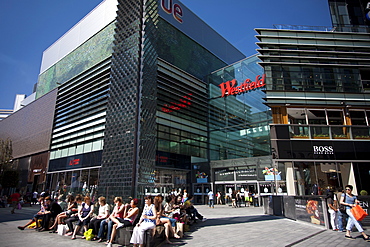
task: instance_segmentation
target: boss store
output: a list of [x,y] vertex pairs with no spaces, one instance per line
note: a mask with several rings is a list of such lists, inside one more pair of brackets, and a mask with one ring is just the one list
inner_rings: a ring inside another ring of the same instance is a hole
[[370,165],[369,158],[370,142],[358,140],[327,140],[323,139],[319,140],[312,139],[308,140],[290,139],[289,130],[285,125],[271,125],[271,138],[273,160],[280,168],[284,167],[286,172],[286,182],[288,195],[325,195],[327,190],[337,190],[349,184],[354,185],[354,193],[357,194],[364,190],[370,192],[370,185],[367,180],[370,173]]

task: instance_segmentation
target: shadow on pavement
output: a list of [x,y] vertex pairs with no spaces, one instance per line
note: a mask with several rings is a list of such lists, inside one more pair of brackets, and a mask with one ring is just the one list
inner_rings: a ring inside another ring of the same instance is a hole
[[177,246],[182,246],[187,244],[187,240],[191,240],[193,237],[190,235],[202,228],[208,227],[219,226],[223,226],[237,224],[251,223],[254,222],[269,221],[281,219],[282,218],[274,216],[268,215],[254,215],[252,216],[242,216],[222,218],[216,218],[208,219],[208,220],[204,222],[198,221],[190,227],[190,231],[186,232],[185,231],[185,236],[181,239],[175,240],[176,239],[171,239],[171,241],[174,240],[173,244],[162,243],[160,246],[162,247]]

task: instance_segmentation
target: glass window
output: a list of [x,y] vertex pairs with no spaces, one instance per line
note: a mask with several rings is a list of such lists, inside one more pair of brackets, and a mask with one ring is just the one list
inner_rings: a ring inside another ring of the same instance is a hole
[[365,116],[365,112],[363,111],[349,111],[352,125],[367,125],[366,119]]
[[338,188],[343,186],[341,175],[342,168],[341,164],[336,163],[302,162],[294,162],[295,171],[296,187],[297,190],[296,195],[324,195],[327,190],[331,190],[336,191]]
[[305,109],[295,108],[288,108],[287,111],[290,125],[291,124],[307,124],[306,121],[306,113]]
[[308,119],[309,124],[316,124],[323,125],[327,125],[326,118],[325,110],[310,110],[312,109],[308,110],[307,109]]
[[344,125],[343,111],[340,110],[340,111],[327,110],[327,114],[329,123],[329,125]]

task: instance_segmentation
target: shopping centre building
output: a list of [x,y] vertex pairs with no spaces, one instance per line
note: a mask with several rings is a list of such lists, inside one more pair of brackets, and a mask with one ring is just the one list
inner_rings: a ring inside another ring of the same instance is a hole
[[[36,100],[0,122],[0,139],[10,137],[13,142],[14,165],[21,172],[20,187],[30,191],[47,189],[64,193],[71,192],[110,196],[141,196],[145,194],[169,193],[173,189],[186,189],[197,196],[195,202],[204,202],[204,196],[209,189],[226,194],[238,190],[254,191],[259,195],[300,195],[323,194],[327,188],[336,189],[348,183],[354,184],[357,192],[370,189],[366,182],[369,178],[370,161],[367,155],[370,145],[370,96],[370,61],[369,24],[365,18],[367,11],[364,1],[356,1],[359,5],[346,5],[344,1],[329,1],[333,24],[330,28],[279,26],[270,29],[257,28],[258,54],[246,57],[188,9],[179,1],[163,0],[136,1],[132,0],[105,0],[44,52],[38,81],[35,92]],[[347,22],[355,12],[351,8],[362,10],[363,23]]]

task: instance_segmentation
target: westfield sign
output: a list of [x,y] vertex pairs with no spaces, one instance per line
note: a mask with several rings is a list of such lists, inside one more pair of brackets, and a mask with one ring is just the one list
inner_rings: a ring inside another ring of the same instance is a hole
[[231,95],[235,95],[248,92],[255,89],[266,86],[265,85],[265,74],[261,75],[263,76],[258,75],[256,76],[255,81],[251,81],[251,79],[246,79],[241,85],[237,86],[237,80],[235,79],[225,82],[221,83],[219,86],[221,90],[221,97],[229,96]]

